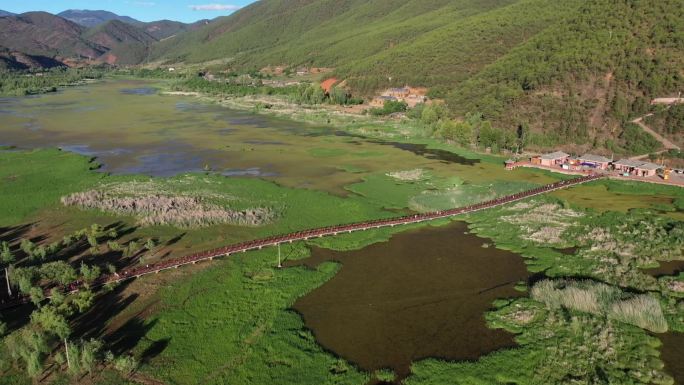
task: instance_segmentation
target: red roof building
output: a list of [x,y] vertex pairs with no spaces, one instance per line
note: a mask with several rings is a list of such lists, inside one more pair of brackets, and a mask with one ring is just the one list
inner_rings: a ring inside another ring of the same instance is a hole
[[338,80],[335,78],[330,78],[328,79],[327,79],[320,84],[321,88],[327,93],[325,94],[329,94],[332,88],[337,82]]

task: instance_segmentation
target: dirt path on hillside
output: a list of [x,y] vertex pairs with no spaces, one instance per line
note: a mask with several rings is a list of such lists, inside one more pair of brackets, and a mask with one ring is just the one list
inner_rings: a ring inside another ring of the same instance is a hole
[[[639,126],[647,133],[653,137],[663,145],[664,149],[655,153],[660,154],[672,150],[681,151],[681,148],[645,124],[644,119],[655,114],[650,113],[632,120],[631,122]],[[652,100],[652,104],[673,104],[681,102],[682,98],[661,98]],[[647,158],[650,154],[645,154],[629,158],[635,160],[639,160]]]

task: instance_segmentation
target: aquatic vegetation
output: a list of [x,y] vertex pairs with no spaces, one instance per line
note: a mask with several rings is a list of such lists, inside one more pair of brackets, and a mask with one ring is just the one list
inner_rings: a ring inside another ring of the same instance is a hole
[[522,298],[510,301],[502,300],[497,302],[495,310],[486,315],[492,327],[502,328],[517,334],[516,340],[521,345],[517,348],[498,352],[485,356],[474,362],[450,362],[434,359],[417,362],[412,367],[412,375],[405,381],[405,385],[474,385],[513,383],[523,385],[597,384],[672,384],[673,380],[665,371],[659,357],[659,339],[649,335],[642,329],[604,317],[565,308],[549,308],[531,299]]
[[414,169],[412,170],[408,170],[391,172],[386,174],[386,175],[398,180],[403,181],[416,181],[421,180],[424,176],[424,169]]
[[75,193],[61,198],[61,202],[66,206],[75,206],[85,209],[96,209],[118,215],[130,215],[138,218],[138,223],[143,226],[158,225],[171,225],[183,228],[191,228],[208,226],[225,223],[254,226],[262,225],[271,221],[274,215],[269,208],[255,208],[236,211],[206,202],[199,197],[178,195],[174,196],[156,194],[152,195],[120,196],[100,190],[91,190],[85,192]]
[[604,315],[612,319],[631,324],[655,332],[662,333],[668,331],[668,325],[659,301],[650,294],[628,296],[617,287],[591,281],[553,280],[545,280],[535,284],[531,291],[531,297],[553,309],[566,308],[598,315]]
[[522,236],[526,239],[539,244],[543,244],[556,245],[565,243],[563,240],[563,235],[576,218],[582,217],[584,214],[571,209],[563,208],[560,204],[531,201],[519,203],[509,208],[517,213],[500,217],[502,221],[519,226]]

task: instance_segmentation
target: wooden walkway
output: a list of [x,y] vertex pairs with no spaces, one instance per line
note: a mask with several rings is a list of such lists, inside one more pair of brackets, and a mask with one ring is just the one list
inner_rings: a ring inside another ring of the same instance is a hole
[[[221,257],[225,257],[235,254],[291,242],[361,231],[419,223],[471,213],[503,205],[535,196],[596,180],[604,177],[604,175],[593,174],[558,182],[522,192],[459,208],[391,218],[374,220],[335,226],[323,227],[244,242],[168,260],[134,268],[112,274],[100,276],[91,286],[101,286],[111,283],[115,283],[158,272],[204,261],[208,261]],[[29,301],[28,297],[22,297],[8,302],[0,303],[0,309],[16,306]],[[77,281],[66,286],[64,290],[68,292],[76,292],[83,286],[83,282]]]

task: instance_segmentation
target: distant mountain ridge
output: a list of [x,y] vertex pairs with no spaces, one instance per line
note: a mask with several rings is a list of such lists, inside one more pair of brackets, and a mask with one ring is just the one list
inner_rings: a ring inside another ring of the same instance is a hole
[[134,25],[142,24],[142,22],[127,16],[120,16],[112,12],[101,10],[79,10],[71,9],[59,13],[56,15],[86,27],[95,27],[111,20],[116,20]]
[[0,68],[21,69],[64,65],[105,63],[120,65],[140,64],[149,57],[150,47],[159,41],[185,32],[203,27],[209,21],[203,20],[190,24],[168,20],[145,22],[103,10],[68,10],[55,15],[45,12],[29,12],[17,15],[2,10],[0,21]]
[[122,16],[108,11],[100,10],[67,10],[56,15],[81,25],[90,28],[97,27],[111,21],[119,21],[134,26],[143,30],[152,36],[157,40],[162,40],[186,31],[195,29],[202,25],[203,20],[190,24],[169,20],[161,20],[149,22],[143,22],[127,16]]
[[7,11],[1,10],[0,10],[0,17],[7,16],[12,16],[15,14]]
[[33,55],[57,58],[59,57],[96,58],[103,54],[106,49],[82,37],[86,28],[57,16],[44,12],[30,12],[19,15],[0,18],[0,46],[29,55]]
[[[128,65],[141,63],[147,56],[150,45],[155,43],[158,39],[143,29],[117,19],[112,19],[92,28],[88,28],[61,17],[44,12],[30,12],[19,15],[0,17],[0,47],[5,47],[9,53],[4,54],[5,68],[16,68],[23,67],[19,63],[23,62],[30,67],[44,67],[41,62],[53,67],[55,63],[70,64],[80,63],[85,64],[103,63]],[[24,61],[17,61],[12,58],[24,58]],[[28,60],[33,57],[42,59]]]

